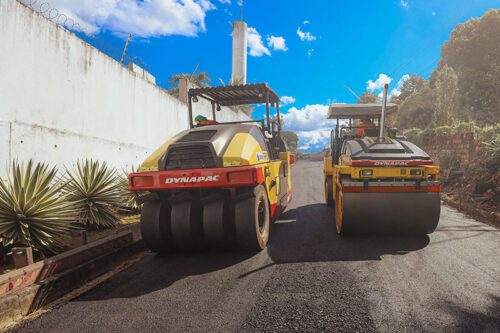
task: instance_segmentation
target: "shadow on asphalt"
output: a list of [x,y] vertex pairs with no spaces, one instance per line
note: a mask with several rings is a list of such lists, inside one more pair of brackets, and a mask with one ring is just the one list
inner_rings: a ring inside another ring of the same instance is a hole
[[447,310],[455,319],[455,327],[451,329],[456,332],[498,332],[500,327],[500,297],[492,295],[489,295],[488,300],[490,305],[486,311],[482,310],[475,311],[471,309],[467,309],[458,305],[447,303],[443,304],[443,308]]
[[[369,236],[341,237],[336,234],[333,218],[333,210],[323,204],[314,204],[301,207],[288,211],[272,226],[270,243],[267,250],[273,262],[239,276],[241,278],[276,264],[303,262],[381,260],[382,255],[390,254],[394,255],[406,253],[424,248],[429,242],[429,237],[391,237]],[[177,281],[190,276],[200,275],[221,270],[240,263],[254,256],[256,253],[238,252],[206,252],[204,253],[185,253],[166,255],[150,255],[90,292],[80,297],[75,301],[100,300],[114,298],[132,298],[167,288]]]
[[282,263],[303,262],[338,261],[380,260],[382,255],[401,255],[424,248],[429,244],[429,236],[386,236],[374,235],[340,236],[336,233],[333,209],[323,204],[311,204],[288,211],[273,226],[272,233],[273,237],[268,247],[269,255],[276,264]]
[[115,298],[132,298],[167,288],[177,281],[190,276],[202,275],[208,273],[218,271],[237,264],[246,260],[253,256],[253,253],[245,252],[207,252],[205,253],[183,253],[166,255],[150,254],[145,258],[88,293],[85,294],[74,301],[84,301],[99,300]]

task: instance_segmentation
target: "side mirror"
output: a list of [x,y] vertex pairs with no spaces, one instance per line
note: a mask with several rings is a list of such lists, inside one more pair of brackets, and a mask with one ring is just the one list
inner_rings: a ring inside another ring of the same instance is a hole
[[296,155],[294,154],[290,154],[290,165],[291,165],[295,164],[296,160]]

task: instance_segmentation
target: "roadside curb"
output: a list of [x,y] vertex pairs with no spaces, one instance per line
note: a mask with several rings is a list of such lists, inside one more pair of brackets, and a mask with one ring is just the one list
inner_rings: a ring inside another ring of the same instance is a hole
[[[145,249],[144,245],[140,236],[134,239],[133,231],[129,229],[74,249],[37,263],[13,273],[9,278],[21,282],[9,284],[14,287],[6,293],[4,288],[0,300],[0,330],[6,329],[24,317],[48,304],[53,302],[90,281],[108,272],[122,262]],[[27,275],[21,275],[22,271]]]

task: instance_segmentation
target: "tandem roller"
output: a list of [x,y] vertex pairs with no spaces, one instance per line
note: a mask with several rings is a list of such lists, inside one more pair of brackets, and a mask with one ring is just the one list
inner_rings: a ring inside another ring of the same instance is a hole
[[[329,109],[328,118],[337,120],[337,126],[332,132],[331,153],[324,161],[325,187],[325,200],[328,205],[334,207],[336,228],[339,234],[358,234],[362,233],[379,234],[423,235],[432,233],[438,225],[440,214],[440,199],[441,185],[438,178],[439,168],[427,154],[404,137],[397,135],[397,129],[388,129],[388,136],[384,135],[384,119],[386,115],[397,111],[397,104],[387,104],[387,95],[388,85],[384,89],[383,105],[369,104],[332,104]],[[344,124],[340,125],[340,120],[345,120]]]
[[[285,210],[291,198],[291,180],[290,168],[294,161],[294,155],[290,154],[281,136],[281,125],[279,121],[279,96],[266,83],[190,89],[188,95],[190,129],[182,132],[167,141],[142,163],[140,172],[129,174],[129,190],[145,193],[140,200],[144,203],[141,215],[141,230],[145,244],[154,252],[197,251],[205,249],[222,250],[240,249],[258,251],[266,247],[269,239],[270,223]],[[266,120],[218,123],[215,114],[225,106],[262,103],[266,105]],[[200,99],[206,99],[212,106],[212,120],[198,114],[193,121],[192,107]],[[269,107],[276,107],[277,120],[271,120]]]

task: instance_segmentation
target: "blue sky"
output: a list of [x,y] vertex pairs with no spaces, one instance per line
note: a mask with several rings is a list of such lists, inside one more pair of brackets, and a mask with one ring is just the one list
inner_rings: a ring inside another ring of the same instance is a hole
[[[440,53],[440,47],[448,38],[455,25],[473,17],[480,17],[488,8],[500,8],[500,0],[481,1],[465,0],[385,0],[371,1],[301,0],[288,1],[245,0],[242,15],[253,33],[248,65],[248,82],[268,82],[278,94],[293,102],[283,107],[287,127],[298,132],[302,149],[310,151],[322,149],[327,141],[329,124],[324,118],[327,105],[332,102],[354,103],[357,98],[343,86],[349,86],[357,95],[371,87],[376,93],[383,83],[391,80],[391,87],[397,95],[397,84],[407,74],[416,74],[427,77],[436,66]],[[219,83],[219,77],[227,83],[231,75],[231,22],[241,18],[241,8],[238,0],[128,0],[84,1],[50,0],[52,5],[75,19],[88,34],[87,39],[101,48],[117,51],[123,47],[125,35],[130,32],[133,36],[128,52],[128,56],[138,56],[161,83],[166,83],[171,74],[193,71],[197,65],[211,76],[214,85]],[[256,110],[254,117],[259,118],[262,110]],[[271,36],[276,43],[269,45]]]

